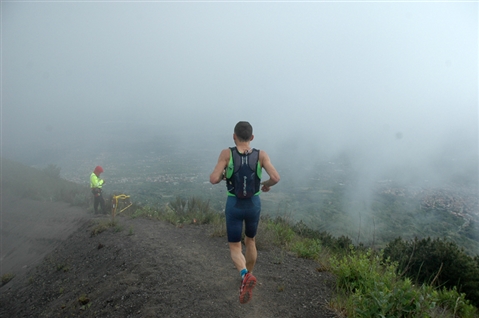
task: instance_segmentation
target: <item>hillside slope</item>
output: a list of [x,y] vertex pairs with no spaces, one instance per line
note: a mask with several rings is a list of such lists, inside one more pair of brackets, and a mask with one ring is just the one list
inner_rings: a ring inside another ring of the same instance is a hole
[[[64,202],[43,202],[7,193],[3,187],[2,190],[0,204],[0,275],[14,273],[18,278],[24,275],[30,268],[41,262],[44,257],[65,240],[80,226],[90,219],[91,215],[86,213],[85,209],[78,207],[74,207]],[[10,284],[16,284],[17,279]]]
[[[254,272],[259,281],[250,303],[241,306],[238,300],[239,276],[230,259],[226,238],[210,237],[208,227],[191,225],[180,228],[164,223],[141,218],[117,217],[117,225],[93,236],[91,232],[108,219],[92,218],[84,211],[86,219],[78,223],[78,228],[65,241],[50,239],[52,251],[35,267],[0,288],[0,317],[52,317],[56,316],[111,317],[336,317],[327,307],[333,287],[333,279],[329,273],[317,271],[317,266],[315,262],[298,258],[275,249],[258,251],[258,262]],[[52,233],[60,221],[55,216],[66,207],[52,203],[51,207],[36,215],[46,220],[43,230]],[[2,209],[3,215],[13,212]]]

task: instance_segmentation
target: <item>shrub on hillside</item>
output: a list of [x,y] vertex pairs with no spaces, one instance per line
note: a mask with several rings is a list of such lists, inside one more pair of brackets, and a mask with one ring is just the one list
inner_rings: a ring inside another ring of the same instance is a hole
[[337,252],[343,252],[348,250],[353,243],[349,237],[345,236],[335,237],[331,234],[329,232],[323,231],[314,230],[307,226],[304,222],[301,221],[291,226],[292,230],[296,233],[302,237],[313,239],[317,239],[321,241],[322,246],[326,247]]
[[417,286],[409,278],[403,279],[397,274],[397,263],[387,260],[379,253],[375,253],[371,250],[364,251],[356,251],[351,246],[351,253],[342,257],[332,257],[330,262],[332,271],[336,276],[338,286],[348,294],[346,300],[339,298],[339,307],[346,312],[348,317],[436,317],[436,313],[441,312],[441,317],[475,317],[478,311],[464,298],[464,294],[458,293],[456,289],[449,290],[443,289],[437,289],[425,284]]
[[475,241],[479,241],[479,225],[476,221],[472,220],[467,224],[467,225],[462,228],[461,233],[468,238]]
[[456,243],[441,239],[417,239],[410,241],[405,241],[398,237],[397,239],[389,243],[384,250],[384,259],[389,258],[398,263],[398,272],[403,274],[419,283],[425,283],[437,286],[444,286],[450,289],[457,287],[458,291],[466,294],[466,298],[470,300],[475,306],[479,306],[479,264],[478,257],[473,258],[466,254],[463,249],[459,248]]

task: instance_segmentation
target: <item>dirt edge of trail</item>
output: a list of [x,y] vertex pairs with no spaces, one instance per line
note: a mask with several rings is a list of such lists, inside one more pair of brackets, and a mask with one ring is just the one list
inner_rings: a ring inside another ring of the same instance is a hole
[[[61,204],[51,206],[36,216],[42,219],[29,222],[42,222],[41,229],[53,237],[55,232],[64,234],[64,230],[55,231],[63,226],[72,231],[68,237],[48,240],[38,240],[51,249],[44,258],[32,260],[22,274],[0,288],[0,317],[64,317],[68,316],[97,317],[333,317],[340,317],[328,305],[335,289],[334,278],[330,273],[319,271],[317,262],[298,258],[277,248],[259,249],[257,263],[254,273],[259,281],[249,304],[241,305],[238,299],[240,277],[230,258],[226,237],[211,237],[211,227],[206,225],[190,225],[179,228],[167,223],[141,218],[116,217],[116,225],[96,235],[91,234],[102,224],[109,222],[111,218],[94,218],[84,210],[81,217],[74,216],[66,223],[64,215],[58,220],[67,207]],[[30,242],[29,250],[36,249],[35,240],[28,240],[28,234],[23,234],[24,238],[20,243]],[[14,237],[16,227],[8,227],[9,235]],[[24,255],[21,261],[25,261],[29,258]]]

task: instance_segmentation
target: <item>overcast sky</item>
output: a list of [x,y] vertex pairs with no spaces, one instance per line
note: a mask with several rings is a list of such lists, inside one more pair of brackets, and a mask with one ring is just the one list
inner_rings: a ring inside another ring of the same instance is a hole
[[478,125],[478,3],[436,2],[222,2],[1,2],[2,153],[5,157],[24,153],[24,149],[67,138],[81,145],[91,143],[96,133],[117,122],[126,123],[125,129],[145,129],[155,135],[160,129],[184,133],[196,142],[219,150],[230,145],[210,142],[211,134],[231,136],[234,124],[241,119],[253,123],[256,137],[254,145],[277,155],[287,150],[319,156],[355,148],[360,159],[371,164],[363,172],[367,174],[386,162],[427,164],[429,159],[453,145],[459,162],[477,159]]

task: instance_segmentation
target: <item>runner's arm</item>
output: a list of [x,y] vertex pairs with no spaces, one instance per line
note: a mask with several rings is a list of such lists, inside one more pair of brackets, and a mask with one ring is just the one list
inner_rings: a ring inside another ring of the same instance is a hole
[[216,184],[223,180],[224,176],[224,171],[230,159],[230,151],[229,149],[225,149],[223,150],[222,150],[219,156],[218,161],[213,171],[210,176],[210,183],[215,184]]
[[271,178],[263,182],[261,182],[262,186],[261,190],[264,192],[268,192],[273,185],[277,184],[280,180],[280,176],[271,162],[270,158],[269,157],[265,151],[261,150],[260,155],[260,161],[262,166],[270,177]]

